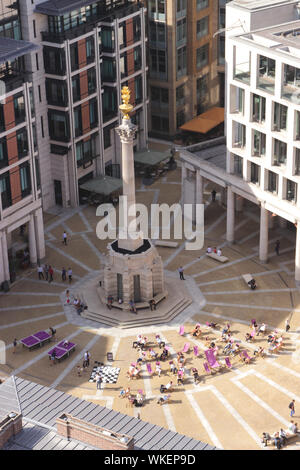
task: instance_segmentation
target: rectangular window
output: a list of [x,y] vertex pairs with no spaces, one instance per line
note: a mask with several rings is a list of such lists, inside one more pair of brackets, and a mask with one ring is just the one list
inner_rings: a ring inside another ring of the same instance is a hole
[[47,78],[46,81],[46,91],[47,101],[50,105],[66,107],[68,104],[68,99],[67,84],[65,80],[56,80]]
[[198,40],[207,35],[208,35],[209,31],[209,17],[207,16],[197,21],[196,27],[196,31],[197,39]]
[[287,178],[286,185],[286,200],[295,203],[297,202],[297,184],[294,182],[288,179]]
[[74,118],[75,136],[77,137],[81,135],[82,135],[82,120],[81,105],[80,105],[75,108],[74,109]]
[[98,124],[98,110],[97,99],[95,98],[91,100],[90,99],[89,105],[90,123],[90,127],[93,128],[97,126]]
[[2,204],[2,209],[6,209],[12,205],[10,180],[9,173],[10,172],[8,172],[1,175],[0,176],[0,192]]
[[78,43],[77,43],[70,45],[70,54],[71,66],[71,70],[74,71],[78,69],[79,68],[78,53]]
[[239,80],[245,83],[250,84],[251,57],[251,53],[247,51],[246,51],[242,48],[235,47],[234,52],[235,50],[234,65],[234,79]]
[[276,165],[284,165],[286,164],[287,156],[287,144],[284,142],[274,139],[274,157],[273,164]]
[[0,170],[8,165],[8,161],[7,146],[6,138],[2,138],[1,140],[0,138]]
[[187,72],[187,53],[186,46],[183,47],[177,50],[177,78],[184,76]]
[[23,93],[20,93],[14,96],[14,103],[15,121],[16,125],[17,125],[25,121],[26,116],[25,109],[25,105]]
[[243,158],[237,155],[234,155],[234,174],[242,177],[243,175]]
[[282,98],[286,99],[296,104],[300,104],[300,91],[299,93],[300,85],[300,69],[286,64],[284,66],[284,82],[282,94]]
[[206,44],[205,45],[197,49],[196,58],[196,62],[197,68],[198,70],[202,68],[208,64],[209,58],[209,46],[210,45]]
[[30,168],[29,163],[26,163],[20,166],[20,181],[22,197],[23,198],[27,196],[31,193],[31,185]]
[[258,81],[258,88],[260,88],[267,92],[274,93],[275,85],[275,60],[264,56],[259,56],[259,60]]
[[266,151],[266,135],[258,131],[254,130],[253,133],[253,155],[257,157],[260,157],[265,155]]
[[278,193],[278,175],[275,173],[271,171],[269,171],[268,174],[268,191],[269,191],[276,194]]
[[295,175],[300,175],[300,149],[296,148],[295,151]]
[[94,38],[92,37],[87,39],[86,40],[86,52],[87,62],[88,64],[95,61],[95,51]]
[[95,93],[97,88],[96,75],[96,71],[94,67],[89,69],[88,69],[87,73],[88,87],[88,93],[89,95]]
[[26,128],[22,128],[24,129],[18,130],[16,135],[17,141],[18,154],[18,158],[21,159],[28,155],[29,150],[28,141],[28,137]]
[[274,107],[273,126],[273,130],[278,132],[287,130],[287,116],[288,108],[285,106],[278,103],[274,103]]
[[69,141],[70,137],[69,118],[67,113],[54,110],[49,110],[48,113],[49,130],[50,138],[53,140],[61,141],[65,142]]
[[196,0],[197,11],[199,11],[203,9],[208,8],[209,4],[209,0]]
[[265,121],[265,119],[266,99],[265,98],[255,94],[253,94],[253,110],[252,119],[254,122],[258,122],[261,123]]
[[81,99],[80,80],[80,75],[78,74],[72,77],[72,90],[73,102],[79,101]]
[[257,165],[253,163],[251,163],[251,183],[255,184],[259,184],[260,182],[260,169],[259,165]]
[[45,46],[43,49],[44,58],[44,62],[45,72],[50,74],[59,75],[64,75],[66,72],[66,62],[65,53],[64,49],[57,48]]

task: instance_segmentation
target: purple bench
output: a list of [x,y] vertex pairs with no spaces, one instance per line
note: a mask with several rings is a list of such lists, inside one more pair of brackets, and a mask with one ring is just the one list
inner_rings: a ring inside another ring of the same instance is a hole
[[44,344],[43,343],[50,340],[52,336],[45,331],[40,331],[30,336],[24,338],[20,340],[21,343],[29,349],[34,348],[34,347],[39,345],[40,347]]

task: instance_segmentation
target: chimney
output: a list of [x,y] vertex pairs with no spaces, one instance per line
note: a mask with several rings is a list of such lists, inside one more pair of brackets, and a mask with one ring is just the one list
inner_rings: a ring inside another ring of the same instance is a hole
[[134,450],[134,439],[127,435],[112,432],[107,429],[101,427],[74,417],[69,414],[64,414],[57,418],[56,422],[58,435],[69,440],[73,439],[100,449],[111,450]]
[[18,413],[14,412],[10,412],[0,423],[0,449],[2,449],[8,440],[13,436],[14,436],[21,431],[23,427],[22,424],[22,415]]

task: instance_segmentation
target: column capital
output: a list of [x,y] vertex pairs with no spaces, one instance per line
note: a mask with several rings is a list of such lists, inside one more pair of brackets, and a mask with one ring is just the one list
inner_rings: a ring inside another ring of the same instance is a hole
[[121,142],[124,143],[133,143],[134,140],[136,135],[137,130],[137,126],[131,123],[131,121],[127,119],[123,119],[122,123],[119,127],[115,129],[120,138]]

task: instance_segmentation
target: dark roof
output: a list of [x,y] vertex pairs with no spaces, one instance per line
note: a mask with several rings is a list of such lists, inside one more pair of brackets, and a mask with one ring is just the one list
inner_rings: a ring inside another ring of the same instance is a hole
[[39,49],[39,46],[27,41],[11,39],[11,38],[0,37],[0,64],[8,61],[12,61],[17,58],[26,54],[30,53]]
[[[56,430],[56,419],[64,412],[107,429],[111,431],[130,435],[135,439],[135,449],[156,450],[215,450],[216,448],[197,440],[135,418],[75,397],[48,387],[16,377],[9,377],[0,387],[0,412],[5,415],[12,411],[21,412],[25,423],[33,424],[38,427],[34,430],[31,426],[31,432],[45,440],[45,449],[54,444],[53,450],[58,445],[64,445],[57,442],[58,437],[53,441]],[[24,448],[33,443],[27,444],[27,433],[25,442],[15,440],[15,444]],[[48,433],[42,436],[46,429]]]
[[91,0],[49,0],[45,2],[38,4],[35,9],[35,12],[43,14],[50,15],[58,16],[77,9],[90,4],[94,2]]

